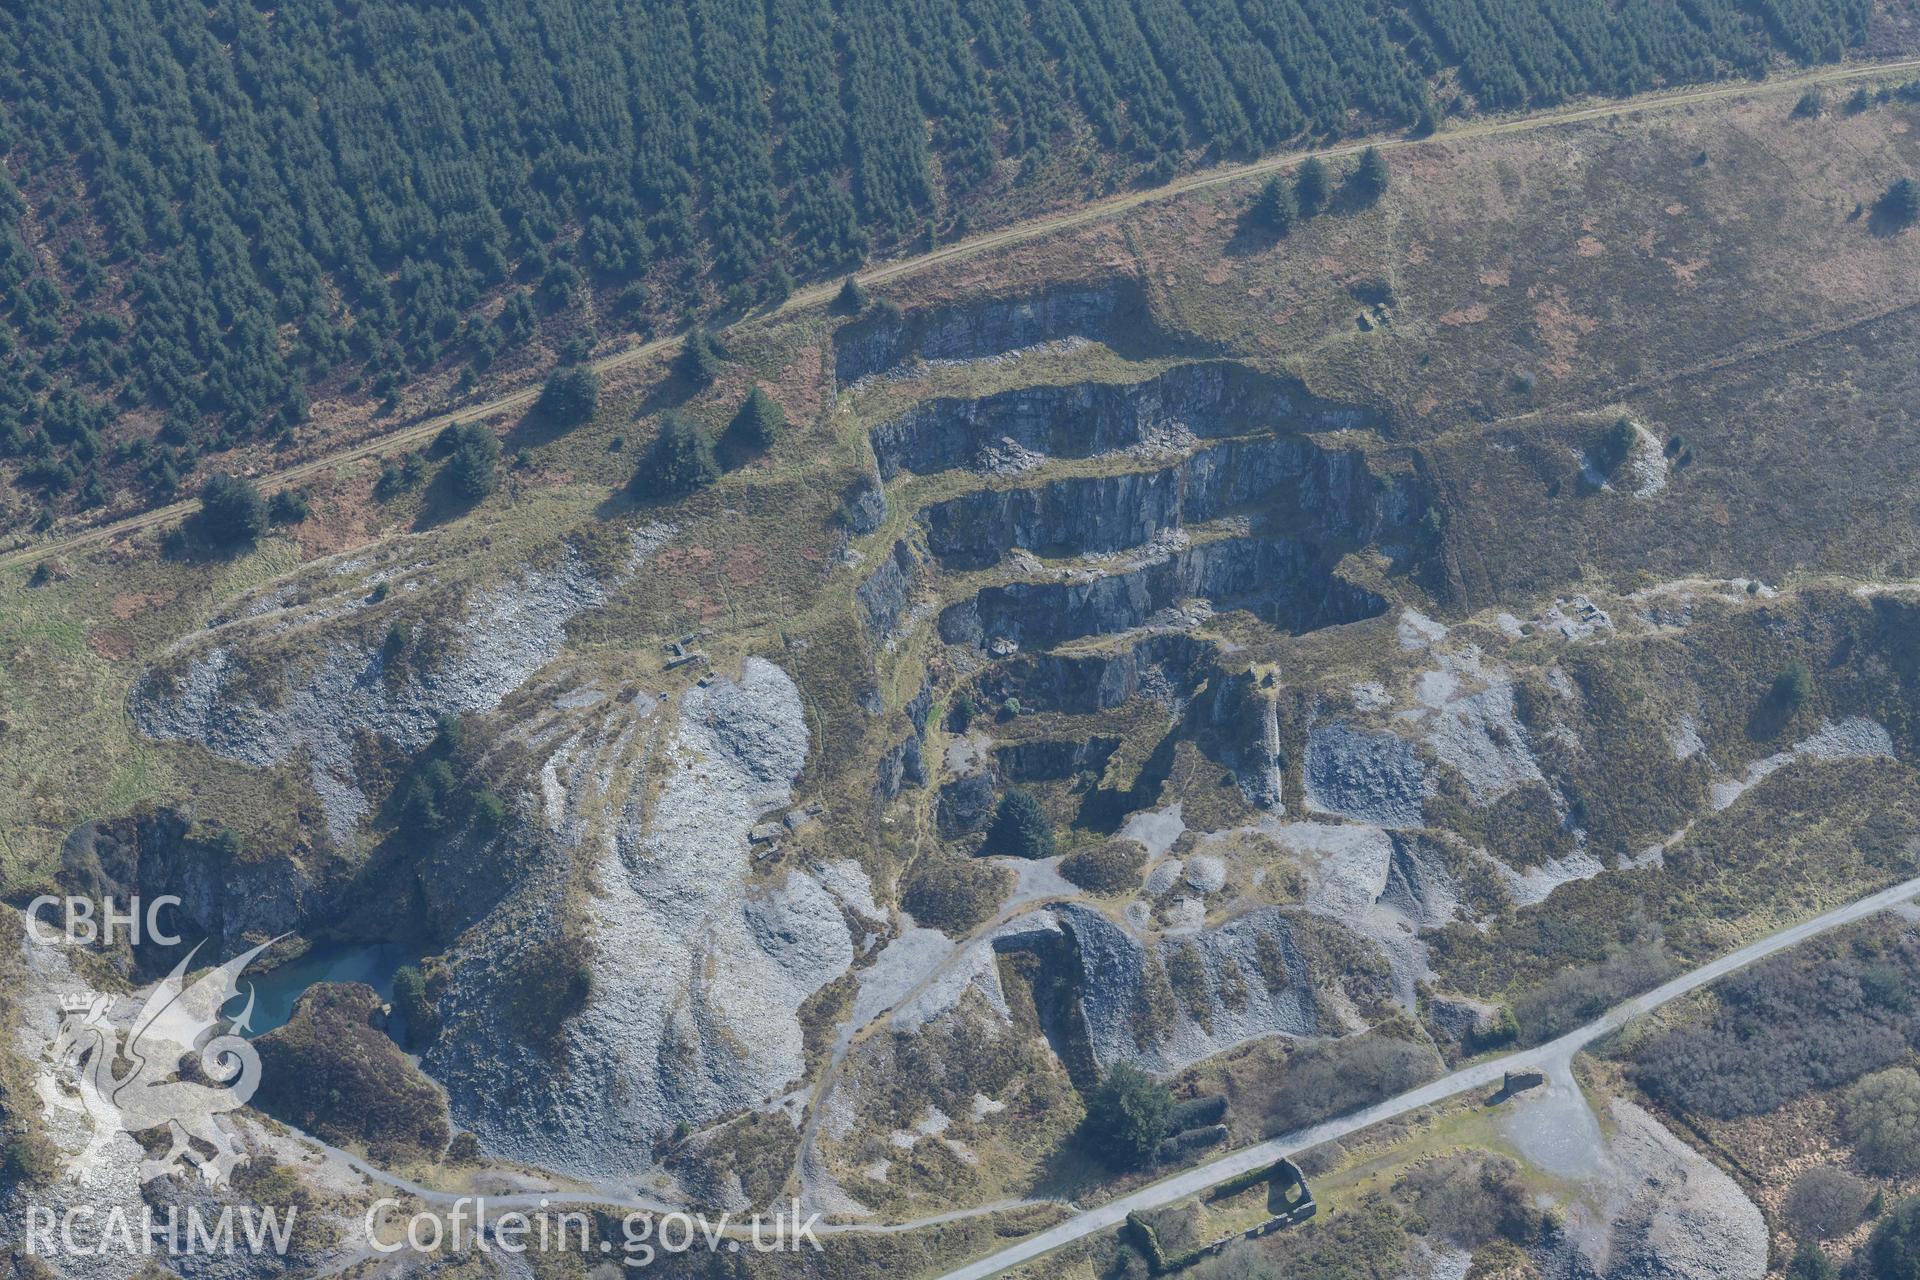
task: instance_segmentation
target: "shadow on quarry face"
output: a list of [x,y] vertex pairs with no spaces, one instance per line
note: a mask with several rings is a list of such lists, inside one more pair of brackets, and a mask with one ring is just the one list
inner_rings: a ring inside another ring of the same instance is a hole
[[1012,935],[995,943],[1002,984],[1015,1008],[1016,1022],[1030,1019],[1066,1069],[1075,1088],[1085,1095],[1098,1085],[1100,1078],[1080,1005],[1084,979],[1078,949],[1070,935],[1062,931],[1038,930],[1029,933]]
[[907,312],[881,304],[835,332],[835,378],[842,386],[919,361],[963,361],[989,358],[1050,342],[1077,339],[1101,342],[1120,352],[1136,356],[1206,353],[1205,344],[1165,332],[1154,319],[1142,283],[1130,277],[1106,281],[1059,285],[1036,294],[979,298]]

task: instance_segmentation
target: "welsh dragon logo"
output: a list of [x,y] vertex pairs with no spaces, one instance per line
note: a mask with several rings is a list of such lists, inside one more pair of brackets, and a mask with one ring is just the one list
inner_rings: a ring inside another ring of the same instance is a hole
[[[41,1094],[51,1105],[88,1114],[94,1129],[76,1164],[89,1165],[116,1133],[140,1134],[165,1127],[171,1142],[164,1156],[141,1162],[140,1181],[149,1182],[191,1162],[209,1184],[220,1185],[246,1157],[214,1117],[246,1105],[259,1085],[260,1059],[245,1035],[255,1000],[250,985],[245,1010],[222,1032],[222,1008],[240,993],[237,980],[249,963],[278,938],[251,949],[188,983],[187,976],[198,946],[149,991],[129,1022],[114,1016],[115,996],[99,994],[62,998],[62,1023],[46,1054],[51,1069],[41,1079]],[[211,1158],[192,1147],[192,1139],[213,1150]]]

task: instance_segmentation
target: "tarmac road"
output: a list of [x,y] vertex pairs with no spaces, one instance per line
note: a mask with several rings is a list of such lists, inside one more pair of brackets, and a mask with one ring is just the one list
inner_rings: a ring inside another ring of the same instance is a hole
[[1094,1233],[1120,1224],[1130,1212],[1164,1206],[1200,1192],[1227,1179],[1459,1094],[1500,1082],[1508,1071],[1539,1070],[1556,1079],[1567,1080],[1572,1057],[1582,1048],[1647,1013],[1753,963],[1833,929],[1854,923],[1920,895],[1920,876],[1757,940],[1613,1008],[1596,1020],[1546,1044],[1471,1065],[1415,1089],[1338,1118],[1244,1148],[1077,1215],[1001,1251],[947,1273],[941,1280],[981,1280]]

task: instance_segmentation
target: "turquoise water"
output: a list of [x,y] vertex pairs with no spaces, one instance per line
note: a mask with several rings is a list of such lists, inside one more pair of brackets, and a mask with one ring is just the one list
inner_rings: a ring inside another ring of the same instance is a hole
[[[235,1017],[245,1007],[248,987],[254,988],[254,1006],[250,1021],[252,1036],[260,1036],[287,1023],[299,997],[313,985],[324,982],[360,982],[372,987],[384,1001],[392,1000],[394,975],[400,967],[420,960],[420,951],[399,943],[361,944],[327,943],[314,946],[306,955],[257,976],[250,972],[239,979],[241,995],[227,1005],[226,1013]],[[397,1039],[404,1035],[404,1028],[392,1028]]]

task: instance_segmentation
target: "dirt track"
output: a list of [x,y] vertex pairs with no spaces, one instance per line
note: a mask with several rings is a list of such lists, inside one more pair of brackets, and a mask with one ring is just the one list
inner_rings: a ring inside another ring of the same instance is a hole
[[[1354,154],[1370,145],[1384,151],[1533,131],[1609,116],[1643,114],[1733,98],[1803,92],[1811,86],[1920,71],[1920,57],[1882,62],[1842,65],[1766,81],[1723,83],[1463,124],[1423,138],[1396,137],[1359,140],[1319,151],[1288,151],[1251,162],[1192,173],[1155,188],[1124,193],[960,241],[925,253],[875,266],[858,274],[864,285],[908,277],[944,264],[1115,216],[1147,204],[1203,190],[1263,177],[1292,167],[1311,154],[1329,158]],[[318,458],[307,460],[257,478],[265,491],[283,488],[346,463],[423,443],[455,420],[485,418],[529,407],[539,392],[530,385],[489,400],[423,419]],[[188,499],[0,554],[0,568],[13,567],[181,520],[198,506]],[[593,363],[602,373],[623,368],[678,347],[682,334],[655,339],[601,358]],[[782,316],[829,303],[841,287],[835,281],[798,290],[769,315]]]

